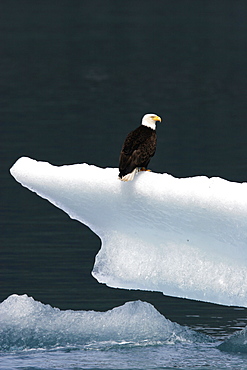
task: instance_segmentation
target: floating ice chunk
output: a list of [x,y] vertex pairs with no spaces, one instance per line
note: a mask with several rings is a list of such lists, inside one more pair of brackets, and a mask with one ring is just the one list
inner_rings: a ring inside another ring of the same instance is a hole
[[57,167],[45,162],[40,162],[27,158],[20,158],[12,168],[10,173],[23,185],[49,201],[69,214],[71,218],[75,218],[90,227],[102,239],[102,247],[96,258],[92,275],[99,281],[113,287],[159,291],[169,295],[229,305],[247,306],[247,183],[234,183],[218,178],[199,177],[179,179],[167,174],[160,174],[143,172],[138,174],[131,183],[118,182],[118,170],[111,168],[104,169],[84,164],[79,164]]
[[26,295],[12,295],[0,304],[0,351],[4,351],[37,348],[77,347],[88,348],[105,348],[117,345],[144,345],[161,344],[190,341],[195,342],[208,340],[206,336],[195,332],[186,327],[181,326],[168,320],[163,316],[149,303],[138,301],[125,303],[124,305],[105,312],[61,310],[41,303]]
[[223,351],[239,353],[239,352],[247,354],[247,327],[245,327],[245,328],[238,332],[234,334],[227,339],[221,344],[220,344],[218,348]]

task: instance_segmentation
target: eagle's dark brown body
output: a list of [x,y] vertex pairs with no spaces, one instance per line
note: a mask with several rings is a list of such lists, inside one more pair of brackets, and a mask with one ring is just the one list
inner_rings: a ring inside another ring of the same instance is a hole
[[122,178],[126,175],[132,172],[135,168],[142,167],[147,168],[151,158],[155,154],[156,148],[156,141],[157,143],[156,135],[156,131],[149,127],[142,125],[141,124],[138,128],[128,134],[125,140],[120,154],[119,165],[119,178]]

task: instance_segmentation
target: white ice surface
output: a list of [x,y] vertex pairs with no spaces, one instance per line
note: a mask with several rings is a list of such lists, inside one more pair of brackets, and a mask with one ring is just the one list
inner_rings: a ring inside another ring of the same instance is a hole
[[113,287],[159,291],[167,295],[182,297],[228,305],[247,306],[247,183],[236,183],[217,178],[197,177],[179,179],[167,174],[147,173],[139,173],[132,182],[124,183],[118,180],[118,170],[114,168],[103,169],[87,164],[79,164],[57,167],[45,162],[38,162],[29,158],[24,157],[19,159],[11,169],[11,173],[18,182],[65,211],[71,218],[76,219],[90,227],[102,239],[102,247],[96,258],[92,274],[98,281]]
[[20,296],[13,294],[0,304],[0,352],[4,351],[37,348],[70,347],[96,348],[97,349],[111,347],[115,345],[131,345],[138,346],[142,345],[171,344],[178,342],[196,342],[209,340],[206,336],[195,332],[187,327],[183,327],[176,323],[173,323],[160,314],[152,305],[146,302],[137,301],[125,303],[124,305],[105,312],[61,310],[41,303],[26,295]]

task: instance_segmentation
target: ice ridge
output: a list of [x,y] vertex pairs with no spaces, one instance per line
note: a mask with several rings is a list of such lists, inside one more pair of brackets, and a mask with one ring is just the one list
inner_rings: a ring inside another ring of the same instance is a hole
[[124,345],[133,346],[141,346],[165,344],[170,344],[178,342],[190,342],[207,341],[207,336],[195,332],[186,327],[181,326],[168,320],[157,311],[151,304],[140,301],[128,302],[121,306],[105,312],[61,310],[41,303],[26,295],[12,295],[0,304],[0,351],[6,351],[34,349],[72,348],[95,349],[108,348],[114,346]]

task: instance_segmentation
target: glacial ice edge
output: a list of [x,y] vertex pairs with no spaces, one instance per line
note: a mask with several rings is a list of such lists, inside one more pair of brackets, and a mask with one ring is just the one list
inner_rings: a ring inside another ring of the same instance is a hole
[[175,178],[169,174],[139,173],[131,183],[122,183],[117,179],[118,171],[115,167],[103,169],[89,164],[78,164],[59,166],[54,166],[46,162],[39,162],[23,156],[13,166],[10,171],[13,177],[24,186],[63,210],[72,218],[76,219],[90,227],[102,239],[102,245],[96,259],[92,274],[100,282],[112,287],[158,291],[168,295],[228,305],[247,306],[247,196],[247,183],[236,183],[218,178],[208,178],[204,176],[189,178]]

